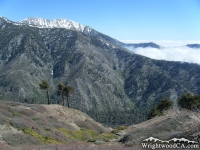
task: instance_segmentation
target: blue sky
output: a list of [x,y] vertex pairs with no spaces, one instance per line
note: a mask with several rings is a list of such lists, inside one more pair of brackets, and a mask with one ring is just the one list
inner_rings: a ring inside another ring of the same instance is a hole
[[30,17],[37,17],[49,19],[56,19],[61,18],[75,21],[92,27],[98,31],[119,40],[146,40],[150,41],[159,40],[200,40],[200,0],[74,0],[76,1],[70,0],[0,0],[0,16],[3,16],[13,21],[18,21]]

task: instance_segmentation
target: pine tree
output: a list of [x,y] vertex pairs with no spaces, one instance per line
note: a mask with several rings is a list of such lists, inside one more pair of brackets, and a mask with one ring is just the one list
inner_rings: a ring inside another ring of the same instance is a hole
[[67,98],[68,107],[69,109],[69,98],[70,94],[74,94],[74,89],[70,86],[65,86],[64,89],[64,93]]
[[50,87],[47,81],[43,80],[42,79],[42,83],[39,84],[40,89],[45,90],[46,90],[47,98],[48,104],[50,104],[49,93],[49,87]]
[[156,105],[154,105],[149,114],[147,118],[148,119],[150,119],[156,116],[158,116],[162,115],[164,110],[168,110],[169,109],[173,106],[173,102],[167,99],[163,99]]
[[58,97],[60,94],[62,98],[63,107],[64,105],[64,89],[65,85],[63,83],[59,83],[57,87],[58,89],[57,88],[57,93]]
[[57,95],[61,95],[62,97],[63,107],[64,105],[64,96],[68,97],[67,98],[67,102],[68,106],[69,109],[69,100],[70,94],[74,94],[74,90],[71,86],[67,86],[62,83],[59,83],[58,86]]
[[200,96],[198,95],[192,95],[189,93],[185,94],[184,94],[179,98],[178,99],[178,103],[180,107],[191,110],[194,109],[194,108],[199,106],[200,104]]

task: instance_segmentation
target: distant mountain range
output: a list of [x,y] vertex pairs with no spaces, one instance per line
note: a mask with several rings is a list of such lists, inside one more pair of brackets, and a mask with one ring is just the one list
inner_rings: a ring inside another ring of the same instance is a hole
[[[31,27],[46,28],[64,28],[69,30],[73,30],[82,32],[85,34],[92,36],[102,36],[103,40],[106,37],[107,40],[110,40],[116,44],[128,49],[140,48],[145,48],[149,47],[159,49],[161,48],[161,46],[152,42],[142,43],[124,43],[116,40],[100,33],[92,28],[88,26],[85,26],[79,23],[69,20],[64,19],[60,19],[50,20],[42,18],[27,18],[18,22],[14,22],[12,23],[16,25],[27,25]],[[192,48],[200,48],[200,44],[188,44],[185,46]],[[11,21],[4,17],[0,17],[3,18],[8,22],[13,22]]]
[[200,44],[187,44],[186,46],[190,48],[200,48]]
[[78,23],[62,19],[50,20],[35,18],[30,18],[17,22],[13,22],[4,17],[0,17],[0,99],[18,101],[32,103],[46,103],[45,91],[40,90],[38,84],[43,80],[47,80],[51,87],[50,89],[51,103],[59,103],[62,99],[56,95],[56,89],[59,81],[74,87],[75,91],[74,95],[70,97],[71,101],[70,106],[76,108],[85,112],[100,122],[113,125],[126,124],[131,124],[144,121],[153,104],[158,102],[162,98],[168,98],[176,103],[176,98],[186,92],[195,93],[200,94],[200,66],[196,64],[155,60],[136,54],[126,49],[127,45],[133,47],[150,47],[159,48],[159,45],[154,43],[126,44],[119,41],[99,32],[88,26],[84,26]]

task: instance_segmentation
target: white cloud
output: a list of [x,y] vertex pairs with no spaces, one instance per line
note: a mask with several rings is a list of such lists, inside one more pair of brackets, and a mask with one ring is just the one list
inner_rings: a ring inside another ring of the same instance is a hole
[[[135,52],[135,53],[155,59],[173,61],[178,61],[185,62],[196,63],[200,64],[200,49],[196,49],[190,48],[184,45],[191,44],[196,44],[196,43],[200,44],[200,41],[154,41],[154,42],[162,47],[161,49],[151,48],[141,48],[131,49],[131,51]],[[145,43],[150,41],[144,41],[142,42],[136,42],[139,43]],[[128,43],[137,43],[132,41]]]

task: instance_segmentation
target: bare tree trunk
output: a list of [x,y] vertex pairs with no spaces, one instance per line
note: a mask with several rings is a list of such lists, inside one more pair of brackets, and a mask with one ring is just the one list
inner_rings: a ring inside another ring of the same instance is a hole
[[67,99],[68,107],[69,109],[69,95],[67,95]]
[[48,90],[47,89],[47,95],[48,104],[49,106],[50,102]]
[[64,105],[64,94],[62,92],[62,97],[63,107]]

